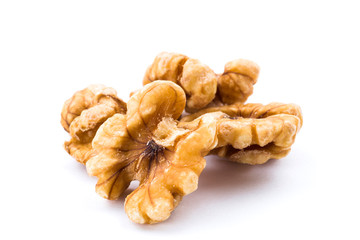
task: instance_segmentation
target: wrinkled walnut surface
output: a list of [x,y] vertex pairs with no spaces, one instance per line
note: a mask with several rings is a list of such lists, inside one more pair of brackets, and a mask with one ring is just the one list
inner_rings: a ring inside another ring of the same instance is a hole
[[152,82],[156,80],[166,80],[174,82],[180,85],[184,90],[187,96],[186,111],[190,112],[194,112],[207,106],[217,106],[225,104],[244,103],[253,91],[253,86],[257,80],[259,72],[259,66],[251,61],[239,59],[228,62],[225,66],[223,74],[217,75],[207,66],[195,59],[188,58],[187,56],[180,54],[163,52],[157,56],[152,64],[146,71],[143,81],[144,85]]
[[64,146],[68,153],[81,163],[85,163],[92,155],[92,149],[91,142],[97,130],[103,122],[116,113],[126,113],[126,104],[122,100],[118,98],[114,89],[100,85],[90,85],[89,87],[77,92],[70,98],[64,104],[61,115],[61,123],[65,130],[69,133],[71,137],[70,141],[65,142]]
[[126,197],[125,210],[130,219],[137,223],[154,223],[162,221],[168,218],[173,210],[184,196],[196,190],[199,176],[205,166],[204,156],[217,145],[216,131],[218,119],[222,118],[223,113],[214,113],[206,114],[193,121],[180,123],[174,119],[179,118],[185,107],[186,97],[183,90],[173,82],[167,81],[155,81],[146,86],[131,97],[127,105],[128,109],[126,115],[116,114],[110,118],[99,128],[93,141],[93,147],[96,154],[86,164],[88,174],[99,177],[96,187],[97,193],[108,199],[117,199],[134,179],[139,181],[139,187]]
[[270,159],[278,159],[286,156],[290,151],[296,135],[300,128],[300,119],[296,116],[285,114],[280,114],[259,119],[248,119],[244,118],[232,119],[225,119],[219,122],[217,134],[219,143],[216,148],[210,153],[223,157],[227,157],[232,161],[254,165],[255,164],[262,164],[266,162]]
[[239,59],[228,62],[225,66],[224,73],[218,76],[218,90],[217,94],[221,102],[225,104],[244,103],[247,99],[253,92],[253,86],[257,81],[258,76],[260,68],[257,64],[248,60],[242,59]]
[[218,131],[217,129],[218,144],[216,148],[209,153],[214,154],[219,156],[228,158],[233,161],[249,164],[261,164],[266,162],[270,159],[276,159],[284,157],[291,151],[291,145],[295,142],[295,137],[302,125],[302,115],[300,107],[294,104],[271,103],[267,105],[257,104],[237,104],[205,109],[196,113],[182,118],[181,121],[191,121],[207,113],[220,111],[227,114],[230,118],[218,121]]

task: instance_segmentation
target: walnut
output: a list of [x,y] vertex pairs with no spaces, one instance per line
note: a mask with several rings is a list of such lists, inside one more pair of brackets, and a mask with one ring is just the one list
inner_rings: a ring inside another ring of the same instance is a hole
[[215,149],[210,152],[210,154],[215,154],[222,157],[226,157],[233,161],[249,164],[261,164],[266,162],[270,159],[276,159],[284,157],[289,153],[296,136],[302,125],[302,115],[300,107],[294,104],[272,103],[268,105],[256,104],[247,104],[245,105],[237,104],[219,107],[209,108],[187,116],[181,119],[182,122],[190,121],[210,112],[216,112],[220,111],[227,114],[229,118],[218,121],[218,144]]
[[216,131],[218,120],[226,115],[220,112],[216,113],[205,114],[191,122],[178,122],[177,120],[183,112],[186,102],[186,97],[182,88],[170,81],[154,81],[132,95],[127,105],[128,109],[126,115],[116,114],[104,122],[97,132],[93,142],[95,154],[86,164],[87,171],[91,175],[98,177],[98,181],[96,185],[96,192],[106,199],[117,199],[134,179],[139,181],[139,187],[126,197],[125,210],[130,219],[137,223],[154,223],[162,221],[168,218],[173,210],[184,196],[196,190],[199,176],[205,166],[204,156],[217,145]]
[[247,99],[253,92],[253,86],[257,81],[258,76],[260,68],[257,64],[248,60],[242,59],[238,59],[228,62],[225,66],[224,73],[218,77],[218,94],[220,101],[226,104],[244,103]]
[[219,143],[216,148],[210,153],[223,157],[227,157],[232,161],[254,165],[255,164],[262,164],[266,162],[270,159],[278,159],[286,156],[290,151],[296,135],[300,128],[300,119],[296,116],[284,114],[275,115],[260,119],[248,119],[244,118],[232,119],[224,119],[218,123],[218,135],[217,135]]
[[114,89],[106,87],[102,85],[90,85],[89,87],[77,92],[70,98],[64,104],[61,115],[61,123],[65,130],[70,133],[71,139],[70,141],[65,142],[64,146],[68,153],[81,163],[85,163],[92,155],[92,149],[91,142],[99,126],[107,119],[117,113],[126,113],[126,104],[116,96],[116,92]]
[[259,73],[259,69],[258,65],[248,60],[240,59],[228,62],[225,66],[224,74],[219,75],[215,74],[209,67],[201,63],[197,60],[191,59],[184,55],[175,53],[169,53],[163,52],[158,55],[150,67],[146,71],[143,81],[144,85],[156,80],[166,80],[174,82],[180,85],[184,90],[187,96],[186,111],[190,112],[194,112],[207,106],[217,106],[225,104],[230,104],[238,102],[242,103],[246,101],[248,97],[252,94],[253,86],[256,82]]
[[194,110],[203,108],[213,100],[215,96],[217,85],[217,75],[207,66],[194,59],[190,59],[186,56],[180,54],[163,52],[156,57],[152,65],[148,68],[143,81],[144,85],[154,81],[155,80],[168,80],[179,84],[184,90],[188,97],[186,105],[189,110]]

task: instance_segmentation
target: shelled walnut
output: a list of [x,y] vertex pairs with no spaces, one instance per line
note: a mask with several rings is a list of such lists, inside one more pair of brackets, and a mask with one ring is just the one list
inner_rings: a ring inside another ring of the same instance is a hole
[[88,159],[92,156],[92,149],[91,142],[96,133],[97,130],[103,122],[116,113],[126,113],[126,104],[116,96],[116,92],[114,89],[100,85],[90,85],[89,87],[77,92],[70,98],[64,104],[61,115],[61,123],[64,129],[72,136],[70,141],[65,142],[64,147],[68,153],[81,163],[85,164]]
[[271,103],[267,105],[257,104],[237,104],[205,109],[194,114],[189,115],[181,119],[182,122],[191,121],[199,117],[204,114],[220,111],[227,114],[230,118],[219,121],[217,133],[219,142],[215,149],[210,152],[210,154],[215,154],[219,156],[228,158],[233,161],[249,164],[262,164],[266,162],[270,159],[276,159],[284,157],[289,153],[296,136],[302,125],[302,115],[300,107],[294,104]]
[[200,109],[210,106],[217,106],[225,104],[244,103],[253,91],[253,85],[256,83],[259,72],[259,66],[251,61],[240,59],[234,60],[227,63],[222,74],[216,74],[207,66],[203,64],[198,60],[189,58],[182,54],[162,52],[155,58],[153,63],[146,71],[143,81],[144,85],[152,82],[156,80],[166,80],[174,82],[181,86],[184,90],[187,96],[186,110],[189,112],[195,112]]
[[106,199],[117,199],[129,185],[131,181],[136,180],[140,182],[139,187],[126,198],[125,207],[126,213],[132,221],[139,223],[155,223],[167,219],[182,197],[196,190],[199,176],[205,166],[204,156],[217,145],[216,131],[217,127],[217,119],[221,119],[225,114],[219,112],[215,113],[205,114],[196,120],[179,124],[177,120],[185,108],[186,99],[184,91],[177,84],[167,81],[155,81],[146,86],[131,97],[127,105],[128,109],[126,115],[116,114],[110,118],[99,128],[93,141],[95,154],[86,164],[88,174],[99,177],[96,187],[96,192]]
[[286,156],[290,151],[296,135],[300,128],[300,119],[296,116],[285,114],[279,114],[259,119],[249,119],[243,118],[231,119],[227,119],[219,122],[217,134],[219,143],[211,153],[219,156],[228,158],[232,161],[254,165],[255,164],[262,164],[266,162],[270,159],[278,159]]

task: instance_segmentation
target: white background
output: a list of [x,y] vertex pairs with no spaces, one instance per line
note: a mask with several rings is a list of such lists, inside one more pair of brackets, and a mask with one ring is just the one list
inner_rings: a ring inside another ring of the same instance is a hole
[[[250,239],[359,239],[360,207],[359,187],[360,179],[359,134],[360,28],[359,5],[354,1],[262,1],[143,1],[23,1],[0,1],[0,62],[1,100],[0,235],[1,239],[133,239],[211,237]],[[257,62],[261,68],[260,77],[248,102],[268,103],[274,101],[299,104],[303,109],[304,125],[297,138],[291,153],[284,159],[271,161],[262,166],[245,166],[208,156],[207,166],[200,177],[198,190],[185,197],[168,221],[155,225],[139,225],[131,222],[123,211],[124,197],[118,201],[104,200],[94,192],[95,178],[87,176],[85,169],[64,151],[62,145],[69,137],[60,124],[60,114],[63,102],[75,92],[93,83],[101,83],[115,88],[122,99],[127,100],[130,92],[140,87],[145,69],[160,51],[179,52],[198,59],[220,73],[227,61],[243,57]]]

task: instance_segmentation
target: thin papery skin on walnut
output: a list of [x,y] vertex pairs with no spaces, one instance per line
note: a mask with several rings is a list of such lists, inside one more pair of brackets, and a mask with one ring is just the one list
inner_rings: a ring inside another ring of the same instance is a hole
[[[273,103],[266,105],[252,103],[247,104],[236,104],[210,108],[205,109],[193,114],[183,117],[180,121],[184,122],[191,121],[205,114],[219,111],[227,114],[230,118],[219,121],[218,130],[219,145],[209,154],[215,154],[219,156],[228,158],[233,161],[250,164],[262,164],[273,158],[276,159],[285,157],[290,151],[296,135],[302,125],[303,119],[301,110],[299,106],[294,104]],[[283,135],[283,138],[278,138]]]
[[64,146],[66,151],[78,161],[84,164],[92,155],[92,149],[91,142],[101,124],[116,113],[126,113],[126,105],[122,100],[118,98],[114,89],[100,85],[90,85],[89,87],[77,92],[70,98],[64,104],[61,115],[61,123],[65,130],[69,133],[71,137],[70,141],[65,142]]
[[222,118],[226,114],[220,113],[206,114],[192,122],[180,123],[176,120],[181,114],[185,106],[186,98],[183,90],[177,85],[168,81],[156,81],[147,85],[140,91],[135,93],[128,102],[128,111],[126,115],[116,114],[105,122],[99,129],[93,141],[93,146],[97,154],[86,163],[88,174],[99,177],[95,190],[106,199],[117,199],[134,179],[139,181],[139,187],[126,197],[125,208],[126,212],[130,219],[137,223],[154,223],[162,221],[168,218],[173,210],[184,196],[196,190],[199,176],[205,166],[204,156],[217,145],[216,131],[217,125],[217,120]]
[[142,83],[145,85],[156,80],[166,80],[174,82],[180,85],[184,90],[187,96],[186,112],[195,112],[200,109],[210,106],[217,106],[225,104],[231,104],[237,102],[244,103],[252,93],[253,87],[257,80],[259,72],[259,66],[251,61],[239,59],[228,62],[225,66],[224,73],[217,75],[207,66],[195,59],[188,58],[187,56],[180,54],[163,52],[158,55],[152,64],[147,70]]

